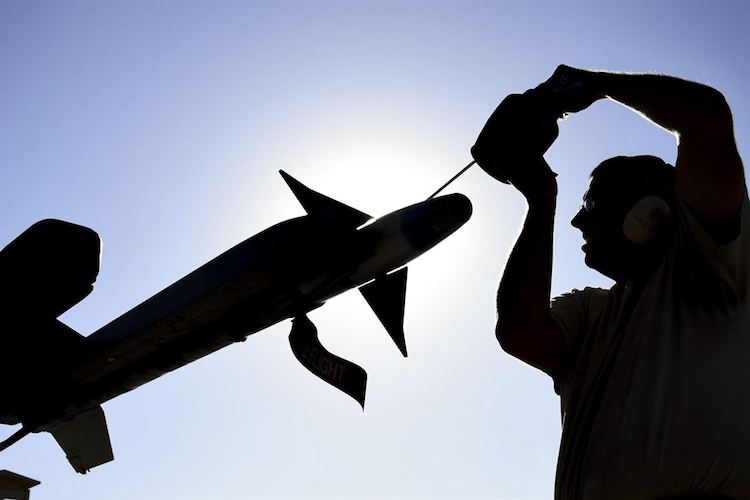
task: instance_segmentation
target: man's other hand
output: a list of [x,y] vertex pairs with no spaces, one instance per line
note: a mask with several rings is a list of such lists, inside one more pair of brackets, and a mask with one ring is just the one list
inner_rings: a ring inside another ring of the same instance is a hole
[[549,106],[555,108],[560,115],[579,112],[587,108],[594,102],[605,97],[596,87],[596,73],[563,65],[559,65],[552,75],[544,82],[535,88],[532,92],[537,92],[545,96],[550,102]]

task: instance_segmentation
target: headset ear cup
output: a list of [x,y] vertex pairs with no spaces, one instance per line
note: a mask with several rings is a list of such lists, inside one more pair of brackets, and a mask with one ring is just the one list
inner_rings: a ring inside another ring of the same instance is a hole
[[642,198],[634,204],[630,211],[625,216],[622,226],[624,235],[630,242],[641,245],[656,242],[665,231],[671,216],[671,211],[667,202],[662,198],[654,195],[650,195]]

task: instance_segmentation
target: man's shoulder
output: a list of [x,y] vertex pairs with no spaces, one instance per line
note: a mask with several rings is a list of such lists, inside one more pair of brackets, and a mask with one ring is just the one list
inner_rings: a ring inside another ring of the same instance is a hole
[[587,286],[581,289],[574,288],[570,291],[557,296],[552,299],[552,304],[564,302],[572,302],[579,303],[583,305],[593,302],[604,301],[620,293],[619,285],[615,285],[609,289],[607,289],[600,287],[591,287]]
[[619,289],[616,285],[609,289],[594,287],[585,287],[581,289],[575,289],[557,296],[551,300],[550,307],[551,316],[561,330],[568,339],[579,338],[600,315],[618,300]]

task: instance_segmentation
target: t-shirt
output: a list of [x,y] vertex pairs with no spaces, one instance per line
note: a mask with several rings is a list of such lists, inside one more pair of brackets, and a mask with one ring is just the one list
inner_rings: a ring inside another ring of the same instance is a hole
[[615,286],[611,289],[584,288],[553,299],[550,314],[566,338],[568,353],[563,368],[553,375],[556,391],[560,394],[563,426],[555,490],[555,499],[653,499],[676,495],[722,495],[734,498],[750,498],[750,301],[750,206],[746,195],[740,211],[740,234],[730,243],[720,244],[702,227],[677,193],[675,233],[658,268],[638,285]]

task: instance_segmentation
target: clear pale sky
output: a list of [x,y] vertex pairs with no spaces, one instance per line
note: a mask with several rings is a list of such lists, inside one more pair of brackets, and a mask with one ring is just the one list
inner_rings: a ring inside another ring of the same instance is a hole
[[[169,1],[0,1],[0,245],[5,245],[39,218],[59,218],[94,228],[105,242],[101,270],[94,293],[61,318],[86,336],[218,254],[268,226],[304,213],[276,171],[284,169],[310,187],[376,216],[423,199],[470,160],[469,149],[489,114],[504,96],[539,84],[561,63],[588,68],[666,73],[710,84],[723,91],[734,112],[736,136],[742,155],[750,149],[750,101],[747,96],[750,4],[742,1],[554,2],[524,1],[360,1],[236,2]],[[0,467],[43,481],[31,494],[35,500],[62,498],[551,498],[560,433],[559,402],[548,377],[502,353],[494,338],[494,290],[526,209],[521,197],[475,167],[449,187],[473,200],[475,214],[465,227],[410,266],[405,325],[410,358],[403,359],[358,292],[348,292],[310,315],[328,349],[363,366],[370,373],[366,412],[299,366],[288,347],[288,320],[103,405],[116,459],[84,476],[75,474],[50,434],[31,435],[0,455]],[[585,286],[610,286],[610,282],[584,266],[579,233],[569,226],[594,165],[612,155],[650,153],[675,161],[675,139],[617,104],[602,102],[560,124],[561,135],[546,157],[560,175],[553,294]]]

